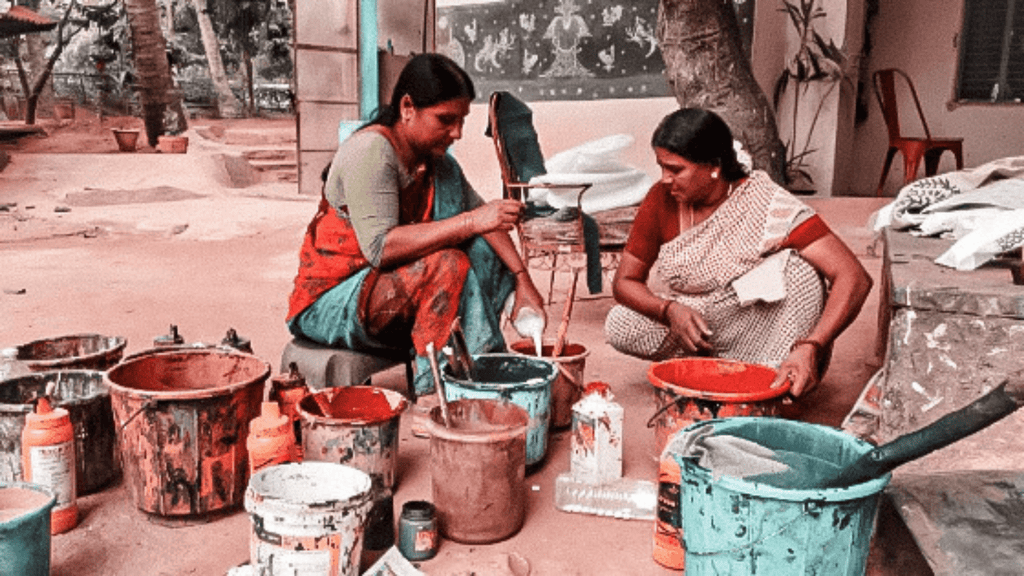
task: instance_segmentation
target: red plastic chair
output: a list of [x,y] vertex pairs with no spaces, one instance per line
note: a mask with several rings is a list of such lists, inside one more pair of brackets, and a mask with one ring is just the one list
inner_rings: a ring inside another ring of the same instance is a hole
[[[896,152],[901,151],[904,159],[904,185],[908,184],[916,179],[919,166],[923,157],[925,164],[925,176],[936,175],[941,154],[947,150],[953,153],[958,171],[963,168],[962,138],[936,138],[932,136],[925,119],[917,93],[909,76],[900,69],[891,68],[876,71],[873,75],[873,88],[885,121],[889,138],[889,146],[879,182],[876,196],[881,196],[886,179]],[[897,96],[897,75],[904,79],[912,97],[924,132],[924,137],[909,137],[901,135],[900,118]]]

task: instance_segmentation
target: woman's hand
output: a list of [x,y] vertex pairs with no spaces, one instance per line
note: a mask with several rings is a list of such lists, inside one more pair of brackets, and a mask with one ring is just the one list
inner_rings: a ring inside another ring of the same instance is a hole
[[533,282],[528,272],[524,271],[516,275],[516,282],[514,308],[512,314],[512,318],[516,318],[521,308],[527,306],[532,308],[543,317],[545,327],[547,324],[547,316],[544,304],[543,299]]
[[509,199],[502,199],[489,202],[467,213],[472,233],[476,235],[481,235],[496,231],[510,232],[519,220],[524,206],[521,202]]
[[713,347],[708,339],[712,333],[701,315],[695,310],[678,302],[671,302],[666,309],[665,316],[670,329],[671,337],[676,338],[686,351],[692,353],[710,351]]
[[817,366],[818,360],[817,356],[819,348],[810,344],[802,344],[798,343],[779,367],[775,381],[771,384],[772,388],[780,386],[788,379],[791,383],[789,394],[798,397],[808,392],[818,385],[818,379]]

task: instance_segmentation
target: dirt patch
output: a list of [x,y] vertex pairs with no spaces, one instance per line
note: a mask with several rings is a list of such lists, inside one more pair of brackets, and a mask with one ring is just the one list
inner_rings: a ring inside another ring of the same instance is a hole
[[127,190],[123,189],[116,190],[87,188],[81,192],[74,192],[67,194],[65,203],[71,206],[83,207],[165,202],[203,198],[205,196],[186,190],[170,186],[161,186],[152,188]]

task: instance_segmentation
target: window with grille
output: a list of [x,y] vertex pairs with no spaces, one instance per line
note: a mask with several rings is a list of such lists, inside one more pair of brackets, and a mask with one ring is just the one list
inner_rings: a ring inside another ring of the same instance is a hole
[[972,102],[1011,102],[1020,103],[1024,97],[1024,0],[965,0],[957,91],[957,100]]

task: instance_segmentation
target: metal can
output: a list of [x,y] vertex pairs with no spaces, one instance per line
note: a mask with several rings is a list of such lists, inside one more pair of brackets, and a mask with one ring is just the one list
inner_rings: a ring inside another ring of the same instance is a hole
[[399,521],[399,550],[405,558],[411,561],[429,560],[436,555],[439,544],[439,540],[435,517],[436,513],[434,504],[426,501],[410,501],[403,504],[402,510]]

